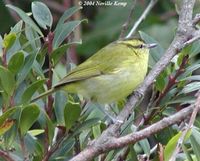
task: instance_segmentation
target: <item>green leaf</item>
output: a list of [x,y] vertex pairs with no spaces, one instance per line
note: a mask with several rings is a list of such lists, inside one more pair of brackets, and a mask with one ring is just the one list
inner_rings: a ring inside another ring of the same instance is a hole
[[200,40],[193,42],[189,53],[187,54],[190,54],[191,57],[193,57],[197,55],[199,52],[200,54]]
[[21,20],[17,22],[14,27],[11,27],[11,32],[15,33],[19,33],[19,35],[22,31],[23,23],[23,21]]
[[55,113],[57,121],[58,124],[63,126],[65,125],[64,112],[65,106],[67,99],[64,92],[62,91],[58,91],[57,93],[56,91],[55,98]]
[[130,157],[132,161],[139,161],[137,157],[137,154],[133,146],[129,146],[130,150]]
[[[33,46],[32,48],[30,41],[26,38],[28,37],[23,34],[21,34],[19,38],[20,49],[16,52],[18,52],[20,50],[24,52],[25,53],[29,53],[33,52]],[[26,31],[26,26],[25,28],[25,33]],[[34,41],[33,38],[32,41]]]
[[32,54],[28,55],[25,59],[25,62],[23,67],[20,71],[17,78],[17,84],[20,84],[26,77],[30,71],[34,63],[35,58],[36,60],[36,55],[38,54]]
[[9,61],[8,65],[8,69],[15,74],[16,73],[21,69],[24,63],[24,55],[22,51],[18,51],[20,52],[15,53],[11,58]]
[[20,126],[20,131],[22,136],[26,134],[27,132],[37,119],[40,113],[40,111],[39,107],[35,104],[32,104],[25,106],[23,110],[22,111],[20,121],[19,128]]
[[186,154],[187,160],[188,161],[194,161],[191,156],[190,153],[189,147],[188,149],[183,143],[182,148],[183,149],[185,156]]
[[[76,143],[74,138],[68,138],[64,140],[62,144],[62,147],[57,149],[54,154],[53,156],[54,156],[55,161],[60,161],[64,159],[65,160],[66,160],[66,156],[68,155],[71,150],[72,152],[75,146],[75,142]],[[63,157],[63,159],[60,158]]]
[[182,79],[187,77],[192,74],[192,72],[200,68],[200,64],[194,64],[192,65],[191,65],[185,69],[185,71],[182,75],[177,78],[178,81]]
[[142,148],[144,152],[147,156],[150,156],[150,145],[147,139],[142,139],[144,140],[139,141],[139,143]]
[[69,47],[71,45],[67,44],[65,44],[59,47],[54,50],[53,51],[50,56],[51,60],[53,60],[54,64],[57,64],[62,56],[66,53],[66,51]]
[[35,136],[34,138],[33,136],[29,134],[29,131],[25,137],[24,136],[24,140],[27,150],[28,148],[29,154],[34,154],[34,156],[37,156],[37,160],[32,160],[31,158],[31,161],[41,161],[43,157],[44,153],[44,147],[38,138],[37,140]]
[[14,75],[7,69],[1,66],[0,67],[0,82],[2,87],[9,96],[11,96],[13,94],[15,87],[15,82]]
[[70,36],[68,35],[73,32],[78,25],[80,25],[81,22],[86,21],[84,20],[80,21],[73,21],[67,22],[59,26],[55,31],[55,35],[53,41],[53,48],[55,49],[68,37],[66,36]]
[[91,128],[91,127],[97,125],[95,124],[99,124],[99,120],[100,122],[99,118],[91,118],[93,119],[89,119],[85,121],[76,128],[77,129],[74,133],[73,136],[74,136],[80,133],[84,130]]
[[45,78],[44,73],[42,67],[38,62],[39,61],[35,60],[33,66],[33,68],[34,72],[38,74],[38,76],[42,77],[40,78]]
[[183,94],[182,93],[186,94],[200,89],[200,82],[193,82],[191,83],[186,85],[179,94]]
[[9,33],[9,34],[4,36],[3,45],[3,46],[6,50],[10,49],[13,45],[15,41],[17,36],[16,35],[15,33]]
[[165,71],[163,71],[157,78],[155,84],[157,90],[162,91],[165,87],[166,82],[166,78],[167,76]]
[[184,96],[186,97],[180,96],[180,99],[179,97],[174,100],[173,99],[169,101],[166,102],[166,105],[175,104],[181,104],[179,105],[188,104],[193,104],[194,103],[196,99],[192,96]]
[[26,103],[31,100],[31,98],[36,91],[41,87],[42,87],[45,82],[45,79],[41,79],[43,80],[39,80],[30,85],[24,92],[22,96],[21,101],[22,105],[24,103]]
[[5,6],[15,11],[19,15],[22,20],[28,24],[36,31],[43,37],[43,35],[39,28],[29,16],[22,10],[21,9],[9,4]]
[[170,159],[176,147],[178,141],[182,134],[182,132],[178,132],[180,133],[177,133],[174,137],[173,136],[167,144],[164,150],[164,157],[166,161]]
[[98,138],[101,134],[101,131],[100,124],[98,124],[92,127],[93,133],[94,138]]
[[69,129],[72,127],[75,122],[76,121],[77,121],[80,115],[81,111],[81,107],[80,107],[79,103],[75,103],[70,101],[66,104],[64,111],[65,123],[66,128]]
[[180,81],[186,81],[184,80],[191,81],[200,81],[200,75],[194,75],[192,76],[186,77],[179,80]]
[[70,8],[64,12],[64,13],[61,17],[58,22],[55,30],[57,30],[58,26],[59,28],[60,26],[61,25],[69,18],[75,13],[79,10],[83,8],[81,7],[75,6],[71,8]]
[[73,42],[66,44],[62,45],[54,50],[53,51],[50,56],[51,60],[55,63],[53,64],[56,65],[64,54],[65,54],[67,50],[70,46],[70,45],[75,44],[82,44],[82,41],[75,41],[77,42]]
[[29,130],[28,133],[32,136],[36,136],[41,134],[44,133],[44,129],[36,129],[32,130]]
[[33,16],[36,21],[43,29],[47,29],[47,26],[51,28],[53,21],[53,19],[51,13],[49,9],[44,3],[40,2],[32,2],[32,10]]
[[154,66],[154,65],[161,57],[164,53],[164,49],[163,48],[159,43],[160,42],[158,42],[150,36],[145,33],[141,31],[139,31],[139,33],[143,41],[144,39],[145,43],[149,44],[150,43],[156,43],[157,45],[156,47],[150,50],[150,58],[149,56],[150,61],[150,65],[151,67]]
[[[169,157],[170,159],[173,153],[176,148],[177,144],[179,140],[182,135],[182,131],[178,133],[170,139],[170,140],[167,144],[164,151],[164,156],[165,160],[169,160]],[[186,134],[184,139],[183,142],[187,141],[190,137],[192,132],[192,130],[189,130]]]
[[196,156],[198,161],[200,160],[200,155],[199,151],[200,147],[200,132],[198,131],[194,128],[192,128],[192,133],[190,137],[190,141],[192,146],[193,151]]
[[28,41],[27,43],[22,46],[24,48],[30,45],[31,45],[32,49],[31,51],[34,51],[32,50],[36,51],[41,48],[41,42],[40,40],[41,38],[38,34],[29,24],[25,23],[25,34]]
[[53,51],[50,56],[51,60],[55,63],[53,64],[56,65],[64,54],[65,54],[67,50],[71,45],[76,44],[82,44],[82,41],[76,41],[66,44],[64,44],[54,50]]
[[48,137],[49,143],[50,145],[54,136],[55,128],[55,127],[52,121],[49,117],[45,111],[46,110],[41,110],[40,116],[38,117],[38,121],[42,129],[43,129],[47,128],[48,130]]

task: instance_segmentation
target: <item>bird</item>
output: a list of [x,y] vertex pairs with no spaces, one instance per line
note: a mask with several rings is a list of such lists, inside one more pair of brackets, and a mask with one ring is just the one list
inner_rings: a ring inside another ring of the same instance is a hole
[[59,90],[64,90],[70,93],[74,93],[82,95],[86,100],[100,104],[108,104],[116,102],[121,100],[125,98],[133,92],[143,81],[146,75],[148,67],[149,50],[157,45],[154,43],[150,44],[146,44],[143,40],[134,38],[130,39],[118,40],[109,44],[98,51],[84,62],[79,65],[73,69],[56,84],[50,89],[36,97],[31,100],[31,102],[35,102],[37,100],[55,92]]

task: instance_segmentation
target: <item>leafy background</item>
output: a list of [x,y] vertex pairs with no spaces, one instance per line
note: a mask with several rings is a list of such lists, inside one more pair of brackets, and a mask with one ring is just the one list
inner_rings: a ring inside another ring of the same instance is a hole
[[[126,0],[128,6],[124,7],[108,6],[110,7],[90,6],[83,6],[82,11],[77,7],[73,7],[76,1],[46,1],[43,3],[22,0],[24,1],[0,1],[0,22],[5,22],[0,25],[1,38],[0,36],[0,51],[1,55],[0,74],[0,89],[1,93],[0,100],[1,109],[0,124],[0,149],[7,154],[14,160],[31,160],[38,161],[43,159],[50,160],[67,160],[85,148],[90,140],[97,138],[108,125],[106,122],[107,118],[95,105],[89,104],[82,109],[84,99],[80,96],[70,95],[63,91],[59,91],[54,94],[54,102],[50,111],[46,108],[47,102],[43,99],[32,104],[30,101],[33,97],[45,91],[49,84],[47,80],[48,76],[49,60],[53,62],[52,84],[54,84],[68,72],[73,67],[83,61],[102,47],[109,43],[118,39],[122,27],[128,16],[131,6],[132,0]],[[124,125],[121,130],[121,136],[135,131],[138,119],[144,114],[148,114],[149,110],[145,107],[149,107],[153,113],[145,125],[151,124],[178,111],[188,105],[195,101],[194,92],[200,89],[200,78],[198,70],[200,67],[198,56],[200,51],[199,42],[196,42],[186,48],[177,56],[172,61],[166,69],[160,74],[146,99],[137,109],[133,115]],[[144,39],[147,43],[154,42],[158,44],[157,48],[152,50],[149,65],[150,69],[159,59],[165,50],[169,45],[176,31],[180,1],[159,1],[145,20],[140,26],[136,36]],[[123,153],[127,151],[125,160],[140,160],[139,157],[150,158],[157,161],[162,149],[151,150],[158,144],[164,149],[163,155],[166,161],[170,157],[181,134],[182,125],[178,124],[164,130],[157,134],[125,148],[111,151],[106,154],[105,160],[119,160]],[[197,117],[194,127],[186,139],[182,150],[177,157],[178,160],[200,160],[199,150],[200,146],[200,130],[199,117]],[[128,30],[141,14],[147,5],[147,1],[142,0],[137,2],[136,6],[134,10],[134,15]],[[55,37],[52,42],[53,48],[49,56],[47,50],[49,42],[45,43],[45,37],[50,35],[50,29],[55,33]],[[109,109],[114,113],[119,113],[125,102],[119,102],[114,109]],[[196,14],[199,10],[199,2],[196,3],[195,10]],[[26,15],[24,11],[33,13],[30,17]],[[149,104],[149,97],[153,98],[152,104]],[[64,14],[63,6],[68,9]],[[16,17],[15,12],[21,17]],[[9,3],[13,5],[4,6]],[[55,7],[57,3],[60,7]],[[2,156],[1,160],[6,160]]]

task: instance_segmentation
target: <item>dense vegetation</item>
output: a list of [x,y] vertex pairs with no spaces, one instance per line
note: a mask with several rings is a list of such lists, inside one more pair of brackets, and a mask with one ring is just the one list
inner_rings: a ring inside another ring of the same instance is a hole
[[[78,63],[84,60],[103,46],[118,39],[123,25],[126,21],[133,5],[131,0],[127,0],[126,6],[120,5],[101,6],[89,4],[80,6],[72,4],[61,16],[55,12],[50,11],[46,4],[36,1],[31,3],[31,9],[26,9],[32,13],[27,13],[15,5],[0,3],[0,21],[5,23],[0,25],[0,96],[0,108],[1,112],[0,121],[0,160],[17,161],[27,160],[39,161],[68,160],[82,151],[95,139],[102,135],[103,131],[110,127],[107,123],[107,117],[93,104],[86,104],[82,96],[67,93],[63,91],[59,91],[34,103],[30,102],[32,98],[49,89]],[[200,77],[199,73],[200,63],[198,54],[200,53],[200,41],[195,41],[183,47],[155,80],[153,85],[149,89],[143,100],[121,127],[119,136],[123,136],[145,128],[166,117],[171,116],[188,106],[199,103],[196,94],[200,87]],[[196,116],[192,128],[187,129],[189,117],[184,120],[179,120],[177,124],[165,128],[153,135],[140,139],[134,144],[127,144],[121,148],[113,150],[109,149],[105,153],[98,157],[102,160],[150,160],[168,160],[177,148],[177,144],[187,128],[183,143],[177,154],[177,160],[200,160],[200,118]],[[135,36],[141,38],[147,43],[158,43],[157,48],[151,50],[149,64],[149,72],[163,55],[170,44],[177,31],[178,15],[181,10],[181,2],[177,1],[170,2],[166,1],[159,1],[141,24]],[[148,4],[144,1],[138,1],[135,5],[131,19],[125,33],[126,35],[143,12]],[[110,110],[113,114],[118,115],[125,105],[126,101],[112,104]],[[194,7],[194,15],[199,12],[199,0]],[[17,20],[13,13],[18,15],[19,21],[15,22],[13,19]],[[196,29],[200,28],[197,21],[194,25]],[[23,0],[20,7],[28,3]],[[14,11],[11,16],[9,11]]]

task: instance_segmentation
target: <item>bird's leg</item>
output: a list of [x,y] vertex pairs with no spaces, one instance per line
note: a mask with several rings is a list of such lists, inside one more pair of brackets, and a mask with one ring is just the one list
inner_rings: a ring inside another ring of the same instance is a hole
[[107,109],[106,107],[108,107],[108,111],[111,110],[114,115],[117,116],[116,107],[117,109],[116,105],[117,106],[116,104],[106,104],[105,107]]
[[114,117],[110,114],[110,111],[106,110],[106,107],[104,110],[104,107],[103,109],[101,105],[96,103],[95,105],[97,106],[99,110],[103,113],[109,118],[111,118],[109,119],[113,122],[111,123],[117,123],[115,122],[119,123],[123,123],[123,121],[121,120],[119,120]]

